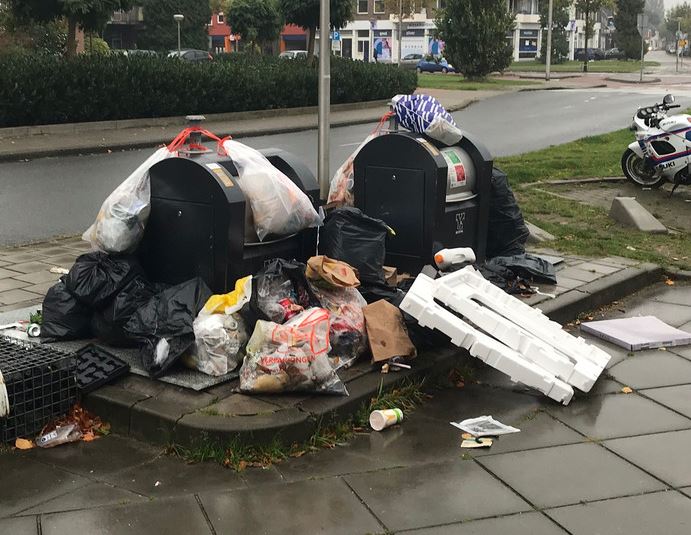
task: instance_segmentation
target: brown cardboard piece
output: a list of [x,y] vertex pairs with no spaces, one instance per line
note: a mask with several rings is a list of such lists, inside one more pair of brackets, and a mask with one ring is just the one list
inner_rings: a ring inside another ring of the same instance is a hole
[[356,270],[345,262],[332,259],[326,256],[321,255],[312,257],[307,261],[306,276],[308,280],[322,280],[336,287],[345,288],[356,288],[361,285]]
[[412,358],[416,356],[417,352],[407,333],[401,311],[395,306],[384,300],[380,300],[363,308],[370,348],[372,353],[372,362],[381,362],[397,356]]

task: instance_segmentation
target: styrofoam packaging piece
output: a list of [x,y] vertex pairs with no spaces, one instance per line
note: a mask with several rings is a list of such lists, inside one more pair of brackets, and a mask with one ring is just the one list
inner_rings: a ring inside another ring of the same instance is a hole
[[597,366],[588,360],[571,358],[556,348],[535,337],[516,324],[512,322],[493,310],[478,304],[474,299],[476,290],[468,286],[456,286],[452,288],[443,284],[435,285],[434,296],[439,300],[466,318],[481,329],[528,359],[564,381],[584,391],[590,390],[601,371]]
[[421,326],[439,330],[450,338],[453,344],[468,350],[471,355],[476,357],[509,376],[514,381],[519,382],[536,389],[553,399],[566,405],[572,398],[574,393],[572,387],[536,364],[526,359],[517,352],[473,327],[435,302],[433,296],[435,281],[425,275],[420,274],[401,303],[401,309],[415,318]]
[[[573,336],[562,329],[559,324],[550,320],[539,310],[529,306],[498,288],[485,279],[471,265],[434,281],[434,296],[443,302],[452,300],[457,291],[467,299],[471,299],[488,308],[520,327],[532,336],[553,347],[573,361],[579,368],[579,372],[590,373],[591,381],[582,385],[587,392],[612,357],[598,347],[589,344],[582,338]],[[592,364],[592,368],[586,364]]]

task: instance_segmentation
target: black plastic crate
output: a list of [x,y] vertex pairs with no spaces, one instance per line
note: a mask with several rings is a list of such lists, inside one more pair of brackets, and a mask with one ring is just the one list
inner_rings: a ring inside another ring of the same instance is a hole
[[7,391],[10,409],[9,416],[0,419],[0,442],[8,442],[20,437],[32,437],[53,419],[67,413],[77,399],[76,355],[62,352],[48,346],[0,337],[0,368]]
[[78,360],[77,363],[77,381],[81,393],[86,394],[129,373],[130,366],[126,363],[114,355],[103,348],[94,344],[90,344],[77,351]]

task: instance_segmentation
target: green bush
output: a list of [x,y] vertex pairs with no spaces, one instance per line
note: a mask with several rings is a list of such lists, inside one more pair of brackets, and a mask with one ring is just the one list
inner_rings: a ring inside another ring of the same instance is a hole
[[[285,108],[317,105],[318,71],[316,62],[279,59],[272,57],[232,54],[212,62],[189,63],[173,59],[141,56],[130,57],[89,55],[67,58],[34,55],[0,56],[0,127],[137,118],[176,116],[197,113],[214,113]],[[331,99],[333,104],[385,99],[399,93],[409,93],[415,90],[417,83],[416,74],[390,65],[376,64],[333,58],[331,75],[332,87]]]

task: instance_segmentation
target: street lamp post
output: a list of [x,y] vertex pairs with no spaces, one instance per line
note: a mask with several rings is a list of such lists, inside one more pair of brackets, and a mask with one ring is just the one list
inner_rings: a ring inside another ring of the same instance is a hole
[[320,196],[325,202],[328,196],[330,180],[329,140],[330,124],[330,50],[331,46],[330,31],[330,0],[320,0],[320,19],[319,30],[320,34],[319,49],[319,73],[318,106],[318,179],[320,187]]
[[680,54],[679,47],[679,42],[681,38],[681,31],[680,26],[681,22],[681,18],[677,18],[678,25],[678,29],[677,32],[675,36],[675,45],[676,65],[676,69],[675,69],[678,74],[679,71],[679,58]]
[[184,19],[184,15],[180,14],[174,14],[173,17],[177,24],[177,39],[178,57],[180,57],[181,53],[181,23]]
[[553,0],[549,0],[548,13],[548,28],[547,35],[546,58],[546,75],[545,77],[546,81],[550,81],[551,67],[552,38],[553,14]]

